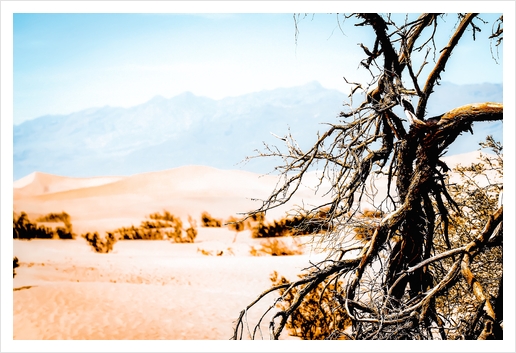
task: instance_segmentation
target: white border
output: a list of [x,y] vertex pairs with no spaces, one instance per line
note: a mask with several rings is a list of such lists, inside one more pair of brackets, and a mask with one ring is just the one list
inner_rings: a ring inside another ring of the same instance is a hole
[[10,223],[12,218],[12,170],[13,62],[13,13],[158,13],[162,12],[185,13],[228,13],[355,12],[374,9],[378,12],[482,12],[504,12],[504,111],[506,118],[504,124],[504,145],[505,165],[504,176],[506,180],[504,206],[509,212],[505,226],[512,235],[514,228],[514,191],[515,112],[514,106],[515,88],[514,80],[515,6],[514,1],[476,1],[472,2],[450,1],[388,1],[181,1],[1,1],[1,154],[1,236],[2,259],[1,296],[1,351],[77,352],[82,351],[142,352],[195,351],[228,352],[290,351],[305,352],[322,351],[371,351],[394,352],[437,351],[476,352],[491,351],[512,352],[516,350],[514,335],[514,253],[515,245],[513,236],[505,237],[504,272],[506,270],[504,324],[506,332],[504,341],[474,342],[403,342],[399,341],[375,342],[329,342],[291,341],[269,342],[195,341],[12,341],[12,297],[11,266],[12,248]]

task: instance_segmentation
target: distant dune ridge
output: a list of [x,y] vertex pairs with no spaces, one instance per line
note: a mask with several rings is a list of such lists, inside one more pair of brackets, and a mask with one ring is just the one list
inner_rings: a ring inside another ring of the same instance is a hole
[[[198,220],[203,211],[208,211],[215,217],[227,217],[252,210],[260,206],[259,201],[251,201],[255,198],[265,198],[273,190],[278,177],[261,175],[249,172],[234,170],[223,170],[202,166],[186,166],[163,171],[138,174],[126,177],[70,178],[52,175],[38,172],[15,183],[14,196],[14,212],[24,211],[33,216],[56,212],[66,211],[72,218],[74,230],[82,232],[111,230],[123,226],[137,225],[149,214],[166,210],[185,219],[190,215]],[[283,213],[279,212],[275,215],[281,217]]]
[[90,187],[111,183],[122,179],[122,177],[102,177],[80,178],[74,178],[54,175],[38,172],[34,172],[14,182],[13,187],[16,192],[34,195],[61,192],[74,189]]
[[[67,212],[71,216],[75,231],[79,232],[112,230],[118,227],[137,225],[149,214],[166,210],[181,217],[186,220],[189,215],[198,220],[202,212],[207,211],[215,217],[224,218],[257,209],[262,203],[252,199],[265,199],[274,189],[279,180],[277,176],[260,174],[237,170],[224,170],[203,166],[186,166],[160,171],[137,174],[130,176],[78,178],[66,177],[37,172],[14,182],[14,212],[24,211],[33,216],[39,216],[52,212]],[[318,181],[317,172],[310,172],[306,177],[302,187],[286,208],[282,207],[267,214],[271,219],[283,217],[289,208],[302,205],[308,207],[329,199],[321,196],[329,186],[325,182],[316,195],[314,189]],[[443,158],[452,167],[459,163],[466,165],[478,159],[479,151]],[[383,179],[376,182],[384,194],[387,183]],[[364,208],[371,207],[363,204]]]

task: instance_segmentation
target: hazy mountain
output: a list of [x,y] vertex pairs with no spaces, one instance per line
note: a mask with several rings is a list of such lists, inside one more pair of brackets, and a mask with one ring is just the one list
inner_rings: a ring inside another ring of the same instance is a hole
[[[335,90],[326,89],[314,82],[299,87],[283,88],[216,100],[185,93],[169,99],[158,96],[143,104],[130,108],[105,107],[88,109],[68,115],[44,116],[14,126],[14,180],[36,171],[66,176],[81,177],[116,175],[128,175],[194,164],[210,166],[225,169],[242,169],[262,173],[270,172],[279,161],[267,159],[253,160],[244,165],[238,164],[248,156],[255,155],[254,149],[262,149],[262,141],[273,143],[280,142],[270,134],[285,135],[289,128],[303,148],[315,142],[316,132],[325,128],[319,124],[326,122],[335,122],[347,96]],[[428,115],[436,115],[459,105],[481,101],[502,101],[502,85],[489,84],[461,86],[443,84],[437,88],[430,102]],[[477,149],[479,141],[483,140],[483,131],[502,139],[501,123],[484,123],[474,127],[475,136],[467,135],[458,139],[458,145],[451,153],[462,153]]]

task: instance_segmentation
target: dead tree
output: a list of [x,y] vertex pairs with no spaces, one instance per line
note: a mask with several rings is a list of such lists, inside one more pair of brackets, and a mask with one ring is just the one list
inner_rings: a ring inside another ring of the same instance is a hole
[[[370,48],[361,43],[366,58],[360,64],[371,73],[372,81],[369,85],[353,83],[352,95],[363,91],[364,102],[354,108],[351,101],[334,123],[330,123],[312,147],[303,151],[290,134],[281,139],[285,142],[284,148],[266,145],[259,157],[280,157],[284,164],[275,168],[281,175],[281,181],[256,214],[284,205],[296,193],[308,171],[318,169],[321,184],[326,181],[331,185],[327,193],[331,200],[304,211],[307,215],[323,212],[328,216],[319,224],[324,231],[320,238],[328,255],[325,260],[314,265],[299,280],[279,284],[267,290],[242,311],[236,322],[233,339],[243,339],[245,334],[255,339],[259,323],[246,323],[246,312],[268,293],[279,293],[279,300],[284,299],[288,293],[295,294],[287,304],[283,303],[270,321],[270,338],[277,340],[296,310],[300,310],[310,293],[322,296],[332,282],[331,299],[344,312],[351,323],[347,330],[332,330],[325,338],[376,339],[420,339],[501,338],[503,332],[501,251],[503,235],[503,205],[497,208],[495,191],[501,189],[501,183],[491,183],[489,188],[473,187],[473,191],[485,195],[481,224],[460,233],[461,226],[471,215],[472,204],[458,202],[461,193],[450,182],[450,169],[441,159],[460,134],[470,132],[474,122],[502,121],[504,104],[497,102],[481,102],[458,107],[435,117],[427,117],[425,113],[434,89],[446,67],[448,60],[468,30],[475,35],[485,23],[477,14],[422,14],[416,19],[398,24],[388,15],[363,13],[341,16],[347,21],[356,21],[355,25],[374,31],[376,39]],[[371,225],[371,237],[362,242],[356,242],[352,229],[360,211],[360,201],[373,198],[383,217]],[[444,16],[456,16],[457,24],[446,45],[436,49],[434,40]],[[377,175],[384,175],[388,181],[387,194],[375,194],[374,183]],[[503,31],[502,16],[493,27],[492,41],[501,46]],[[433,67],[426,77],[421,77],[422,68],[429,64],[428,55],[434,53]],[[415,52],[428,54],[418,63],[414,62]],[[416,107],[412,106],[411,97],[418,101]],[[486,267],[486,261],[491,261],[495,267]],[[484,283],[480,277],[489,277],[489,283]],[[491,147],[501,147],[491,140]]]

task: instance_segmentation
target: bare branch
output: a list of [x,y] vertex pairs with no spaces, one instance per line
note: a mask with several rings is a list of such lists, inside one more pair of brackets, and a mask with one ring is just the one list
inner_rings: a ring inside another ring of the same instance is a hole
[[[430,97],[453,51],[459,44],[466,29],[471,26],[474,35],[482,28],[471,22],[477,14],[457,14],[459,22],[422,87],[419,83],[421,71],[415,73],[413,68],[426,66],[429,53],[436,52],[434,40],[442,26],[438,22],[441,14],[423,14],[411,22],[408,15],[401,25],[396,24],[395,15],[363,14],[346,15],[362,20],[357,25],[372,29],[376,38],[370,43],[360,43],[365,59],[360,63],[373,77],[369,84],[345,81],[352,86],[350,98],[361,89],[365,99],[356,109],[349,102],[337,121],[328,123],[310,148],[303,151],[290,134],[278,138],[285,147],[267,146],[262,156],[280,157],[285,163],[275,169],[282,174],[277,186],[256,212],[263,212],[286,204],[299,189],[309,170],[317,170],[318,186],[329,185],[323,192],[325,199],[307,211],[303,207],[295,214],[315,214],[325,208],[324,216],[316,221],[324,231],[316,236],[317,246],[325,249],[326,260],[313,265],[301,279],[274,287],[264,292],[240,313],[233,338],[241,338],[246,321],[246,311],[268,294],[278,292],[280,297],[266,312],[277,309],[269,325],[270,337],[277,340],[284,329],[294,330],[297,334],[316,322],[299,322],[308,309],[325,323],[316,330],[329,330],[323,338],[376,339],[454,339],[468,337],[500,337],[500,326],[496,314],[502,280],[503,208],[496,209],[502,188],[503,158],[501,145],[488,139],[483,146],[495,150],[497,160],[480,162],[467,168],[451,170],[441,159],[460,134],[471,130],[474,122],[503,121],[503,103],[483,102],[464,105],[425,120],[424,115]],[[427,50],[421,63],[412,63],[414,51]],[[376,217],[366,216],[365,201],[371,202]],[[403,107],[407,120],[402,119],[394,112],[397,106]],[[411,105],[410,96],[419,96],[417,111]],[[265,316],[250,331],[253,339]],[[460,176],[462,183],[450,182],[452,177]],[[384,180],[387,189],[378,187],[378,180]],[[343,324],[350,325],[344,334]]]
[[472,13],[474,14],[467,14],[462,20],[457,29],[451,38],[447,46],[443,49],[439,58],[434,68],[430,74],[426,82],[423,90],[423,94],[420,98],[416,112],[416,116],[421,117],[424,113],[428,100],[435,84],[444,70],[447,62],[452,53],[453,49],[455,48],[467,27],[471,24],[472,20],[479,14]]

